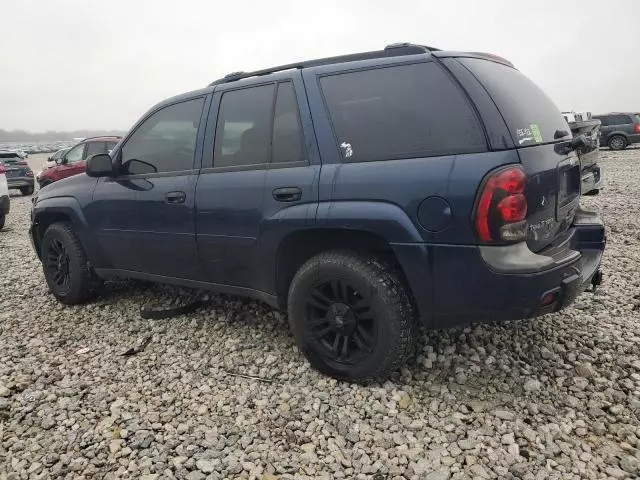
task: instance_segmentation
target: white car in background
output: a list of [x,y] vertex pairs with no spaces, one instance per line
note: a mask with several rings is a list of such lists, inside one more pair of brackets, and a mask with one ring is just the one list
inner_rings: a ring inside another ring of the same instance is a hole
[[10,202],[8,186],[6,178],[6,167],[0,164],[0,230],[4,228],[6,216],[9,212],[10,208]]

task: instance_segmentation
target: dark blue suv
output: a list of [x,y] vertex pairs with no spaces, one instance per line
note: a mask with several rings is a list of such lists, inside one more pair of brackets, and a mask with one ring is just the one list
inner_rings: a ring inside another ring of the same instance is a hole
[[109,155],[95,155],[88,160],[87,172],[42,188],[33,203],[31,237],[50,290],[65,305],[86,301],[106,278],[135,278],[253,297],[286,311],[299,347],[314,367],[328,374],[354,380],[383,376],[400,367],[410,354],[417,327],[440,328],[468,322],[527,318],[561,309],[590,285],[598,284],[605,239],[601,218],[580,208],[580,166],[575,151],[585,139],[573,138],[561,114],[547,96],[506,60],[487,54],[450,52],[409,44],[396,44],[379,51],[303,62],[255,72],[230,74],[203,89],[168,99],[149,110]]

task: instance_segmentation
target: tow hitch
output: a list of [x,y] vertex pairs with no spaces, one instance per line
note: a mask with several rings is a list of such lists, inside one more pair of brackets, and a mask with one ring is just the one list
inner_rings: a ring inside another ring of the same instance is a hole
[[601,285],[603,276],[601,270],[597,270],[593,276],[591,280],[591,288],[586,291],[593,293],[594,292],[595,292],[598,286]]

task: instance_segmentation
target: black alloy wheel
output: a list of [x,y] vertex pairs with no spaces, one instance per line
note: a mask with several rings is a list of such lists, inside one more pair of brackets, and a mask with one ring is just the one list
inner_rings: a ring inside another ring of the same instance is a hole
[[346,280],[335,278],[313,286],[307,293],[306,301],[308,324],[312,338],[319,353],[326,357],[342,363],[349,364],[357,363],[371,353],[376,342],[377,336],[377,329],[376,320],[369,301],[365,298],[351,285]]
[[69,256],[64,246],[60,240],[56,239],[52,239],[47,246],[45,265],[48,270],[51,280],[63,291],[68,290],[70,283],[70,261]]

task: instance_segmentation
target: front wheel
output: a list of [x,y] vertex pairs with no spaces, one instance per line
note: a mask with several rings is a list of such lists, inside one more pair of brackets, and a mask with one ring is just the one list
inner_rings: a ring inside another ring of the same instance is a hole
[[386,263],[375,257],[340,251],[320,253],[304,264],[296,274],[290,287],[288,299],[289,322],[299,347],[314,368],[335,378],[358,381],[387,376],[405,363],[414,346],[415,314],[407,291],[398,272]]
[[30,186],[20,187],[20,191],[23,196],[25,196],[32,195],[34,191],[34,186],[32,185]]
[[48,227],[43,237],[41,245],[41,257],[44,275],[50,290],[61,303],[69,305],[81,303],[89,299],[101,284],[100,280],[95,277],[88,265],[85,253],[80,241],[71,224],[67,222],[58,222]]
[[613,150],[621,150],[626,148],[627,146],[627,141],[624,136],[618,135],[614,135],[616,136],[613,136],[609,139],[608,144],[609,148]]

